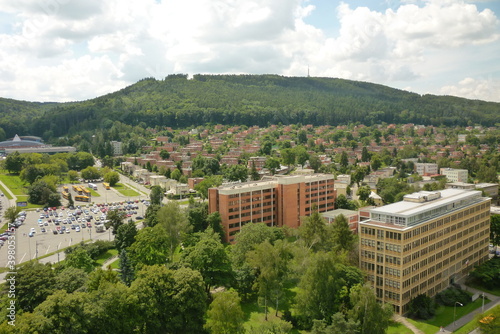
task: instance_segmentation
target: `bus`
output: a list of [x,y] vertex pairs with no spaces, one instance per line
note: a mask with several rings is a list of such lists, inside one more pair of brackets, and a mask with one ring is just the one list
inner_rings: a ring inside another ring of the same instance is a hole
[[62,197],[67,200],[69,199],[69,192],[65,191],[62,192]]
[[83,189],[79,186],[78,186],[75,191],[80,195],[83,195]]
[[90,202],[90,197],[86,196],[78,195],[75,196],[75,201]]
[[103,185],[107,191],[108,189],[109,191],[110,187],[109,183],[107,183],[103,182]]
[[89,188],[90,188],[94,190],[97,190],[97,185],[93,183],[90,183],[88,184]]
[[83,195],[88,196],[90,197],[91,195],[91,191],[82,187]]
[[69,192],[69,188],[67,186],[63,186],[63,192]]
[[76,185],[72,185],[73,191],[77,192],[78,186]]

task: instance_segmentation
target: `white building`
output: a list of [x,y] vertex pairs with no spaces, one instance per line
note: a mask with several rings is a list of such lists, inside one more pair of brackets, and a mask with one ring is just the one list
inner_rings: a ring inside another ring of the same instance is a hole
[[123,154],[122,149],[122,142],[115,141],[111,141],[111,145],[113,150],[113,155],[121,155]]
[[433,175],[438,174],[438,165],[435,163],[415,163],[415,169],[416,173],[422,176],[427,175]]
[[446,176],[448,182],[467,182],[468,178],[468,171],[464,169],[440,168],[440,174]]

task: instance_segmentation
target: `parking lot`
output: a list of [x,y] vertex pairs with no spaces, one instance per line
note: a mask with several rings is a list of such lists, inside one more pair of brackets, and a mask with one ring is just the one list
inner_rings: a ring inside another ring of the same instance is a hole
[[[110,230],[99,232],[106,218],[106,211],[114,209],[118,209],[129,216],[125,220],[131,219],[135,221],[137,217],[143,217],[147,206],[140,201],[148,198],[144,195],[135,197],[125,197],[113,189],[107,190],[99,183],[96,190],[100,197],[93,196],[90,203],[80,202],[75,202],[75,208],[71,210],[67,208],[54,210],[26,210],[24,222],[14,231],[16,258],[18,264],[59,250],[83,241],[94,240],[113,240],[113,236]],[[0,249],[0,267],[6,267],[7,249],[5,244]],[[67,204],[67,200],[62,200],[63,204]],[[4,203],[3,209],[7,208]]]

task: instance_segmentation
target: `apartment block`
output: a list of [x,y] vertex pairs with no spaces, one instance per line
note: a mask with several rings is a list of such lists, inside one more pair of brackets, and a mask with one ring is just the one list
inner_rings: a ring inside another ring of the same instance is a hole
[[234,243],[234,236],[245,224],[262,222],[270,226],[288,226],[294,228],[300,227],[301,222],[300,217],[310,215],[314,205],[319,212],[333,210],[335,201],[334,176],[325,174],[311,174],[307,175],[276,176],[267,177],[259,181],[231,184],[209,189],[209,213],[219,211],[226,234],[226,240]]
[[422,176],[425,176],[438,174],[438,164],[434,163],[416,163],[414,164],[416,173]]
[[121,155],[123,154],[122,147],[122,142],[116,141],[111,141],[112,151],[113,149],[113,155]]
[[371,219],[359,222],[360,266],[368,275],[368,279],[374,287],[377,297],[380,301],[392,304],[396,313],[403,314],[407,312],[410,300],[420,294],[425,294],[432,297],[469,273],[475,266],[487,260],[490,228],[490,198],[482,197],[482,192],[474,190],[447,189],[442,191],[430,192],[423,191],[405,196],[403,201],[376,208],[369,209]]
[[440,174],[446,176],[448,182],[467,182],[468,178],[468,171],[464,169],[440,168]]

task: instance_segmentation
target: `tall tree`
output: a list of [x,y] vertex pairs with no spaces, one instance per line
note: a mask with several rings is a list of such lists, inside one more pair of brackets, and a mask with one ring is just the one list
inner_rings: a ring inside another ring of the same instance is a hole
[[198,272],[188,268],[183,268],[174,271],[162,266],[155,265],[146,267],[137,273],[137,277],[131,285],[132,294],[137,296],[139,309],[143,316],[139,325],[139,332],[148,333],[191,333],[196,334],[203,331],[203,318],[205,314],[207,299],[202,278]]
[[314,319],[320,320],[324,319],[330,324],[332,315],[338,311],[344,303],[344,291],[363,281],[363,275],[359,269],[342,264],[340,260],[332,253],[317,252],[312,258],[304,274],[301,278],[299,284],[300,289],[296,296],[296,301],[295,308],[300,318],[305,326],[311,326]]
[[228,285],[232,278],[232,270],[230,261],[224,247],[220,241],[219,235],[209,228],[206,232],[201,233],[201,238],[194,246],[186,248],[182,255],[182,262],[187,263],[193,269],[198,270],[201,274],[205,283],[206,291],[208,296],[211,287],[222,286]]
[[356,322],[360,321],[360,332],[366,334],[384,334],[389,326],[393,312],[392,306],[389,304],[381,304],[377,302],[375,294],[370,285],[358,285],[350,289],[350,300],[352,307],[348,313],[349,319]]
[[177,202],[169,201],[165,206],[161,207],[157,214],[158,220],[158,225],[162,227],[166,232],[169,248],[169,252],[170,258],[172,257],[176,248],[180,244],[186,233],[188,233],[191,229],[188,220],[184,211]]
[[7,219],[7,223],[8,223],[10,227],[11,225],[16,219],[21,210],[20,207],[15,206],[11,206],[7,208],[4,213],[4,217]]
[[[42,264],[35,262],[28,262],[28,263],[17,268],[17,274],[14,278],[16,287],[16,305],[25,312],[29,312],[33,311],[35,307],[44,301],[55,290],[55,274],[50,265],[51,264]],[[10,275],[7,275],[6,279],[10,279]]]
[[151,205],[161,205],[162,203],[163,197],[164,195],[163,190],[161,186],[152,186],[150,190],[150,199]]
[[137,232],[137,227],[133,221],[129,221],[128,223],[120,225],[117,230],[115,237],[115,244],[117,249],[119,253],[134,243]]
[[344,215],[340,214],[334,220],[332,224],[332,242],[335,250],[340,251],[345,251],[349,252],[354,248],[356,239],[354,235],[349,226],[347,219]]
[[242,334],[246,332],[243,326],[244,320],[244,314],[241,307],[241,301],[237,292],[233,290],[225,291],[214,294],[214,299],[210,305],[207,314],[207,320],[205,327],[210,333],[217,334]]
[[108,221],[105,225],[106,225],[106,228],[112,228],[112,232],[115,236],[116,234],[118,229],[122,224],[123,226],[123,220],[125,219],[125,215],[124,212],[116,210],[110,210],[109,212],[108,210],[106,217]]
[[18,151],[15,151],[15,152],[8,155],[7,156],[5,160],[4,164],[5,170],[6,168],[9,173],[20,173],[23,167],[24,161],[24,159]]
[[135,269],[139,269],[144,266],[159,265],[165,265],[169,256],[170,248],[170,239],[165,230],[162,226],[157,225],[153,227],[148,227],[141,229],[135,237],[135,241],[127,250],[128,255]]
[[120,273],[120,278],[125,285],[130,286],[134,278],[134,269],[132,264],[128,256],[127,250],[126,249],[122,249],[119,255]]
[[312,214],[308,217],[305,217],[301,226],[299,230],[299,234],[302,240],[304,240],[306,247],[315,251],[322,250],[326,250],[330,247],[329,238],[327,231],[325,220],[317,210],[314,210]]
[[222,219],[220,214],[217,210],[208,215],[206,219],[207,223],[207,227],[211,228],[215,233],[217,233],[220,238],[221,242],[227,242],[226,237],[225,239],[226,234],[224,228],[222,224]]
[[493,245],[500,245],[500,215],[498,214],[494,214],[490,216],[490,239]]
[[260,179],[260,176],[255,166],[255,162],[253,160],[252,162],[252,166],[249,173],[250,177],[250,178],[252,181],[256,181]]
[[113,187],[114,186],[118,183],[120,179],[120,175],[116,172],[115,171],[111,171],[107,173],[106,173],[103,178],[105,182],[109,183],[109,185]]
[[86,250],[82,247],[78,247],[68,254],[67,253],[64,264],[66,268],[70,267],[77,268],[81,269],[88,273],[90,273],[94,268],[94,262]]
[[257,279],[257,287],[259,292],[259,296],[264,299],[265,316],[265,320],[268,320],[267,316],[268,300],[274,299],[276,308],[276,317],[279,307],[279,301],[283,293],[283,289],[288,272],[288,263],[292,256],[286,241],[282,240],[278,240],[272,245],[268,240],[256,246],[254,250],[248,253],[248,261],[250,265],[258,270]]

